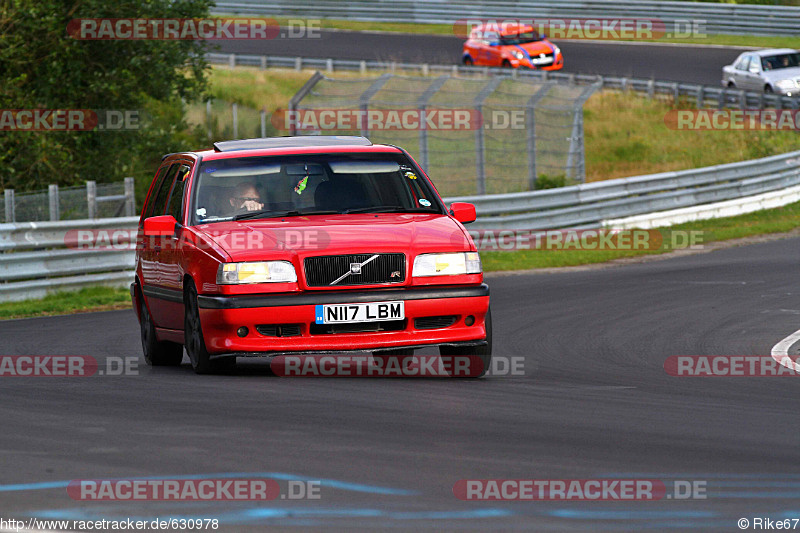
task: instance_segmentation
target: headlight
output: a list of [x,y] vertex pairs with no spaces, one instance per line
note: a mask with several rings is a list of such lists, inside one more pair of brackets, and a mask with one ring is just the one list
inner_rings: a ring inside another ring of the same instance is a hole
[[278,282],[297,282],[297,276],[293,265],[289,262],[285,261],[269,261],[267,262],[255,262],[229,263],[221,264],[218,270],[217,277],[217,284],[244,284]]
[[420,255],[415,258],[412,272],[412,277],[442,276],[451,275],[477,274],[482,272],[482,268],[480,258],[478,252],[462,252],[460,253],[424,254]]
[[781,88],[782,89],[787,89],[794,88],[796,85],[794,80],[788,79],[786,80],[781,80],[777,82],[777,86]]
[[522,52],[518,51],[513,51],[512,53],[516,59],[521,60],[524,58],[524,54]]
[[561,52],[560,48],[556,45],[553,45],[554,55],[555,56],[559,55]]

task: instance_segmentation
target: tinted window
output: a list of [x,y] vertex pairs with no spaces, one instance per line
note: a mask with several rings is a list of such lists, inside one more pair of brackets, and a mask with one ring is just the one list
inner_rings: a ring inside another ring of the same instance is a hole
[[157,193],[153,202],[151,211],[148,213],[148,217],[153,216],[157,216],[165,214],[166,206],[167,201],[172,184],[179,165],[173,164],[163,180],[159,185]]
[[185,180],[189,173],[189,167],[181,165],[178,171],[174,186],[172,190],[166,215],[167,214],[171,214],[174,218],[180,222],[182,222],[182,214],[183,198],[185,186]]
[[763,70],[775,70],[787,68],[794,68],[800,66],[800,53],[789,53],[787,54],[782,54],[773,56],[763,57],[761,60]]
[[165,166],[159,169],[153,181],[153,184],[144,209],[144,218],[149,218],[152,212],[156,197],[169,167]]

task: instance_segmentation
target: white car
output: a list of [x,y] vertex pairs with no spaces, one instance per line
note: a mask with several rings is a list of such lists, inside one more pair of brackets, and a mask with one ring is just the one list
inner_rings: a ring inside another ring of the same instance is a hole
[[732,64],[723,67],[722,76],[722,85],[728,87],[751,91],[781,94],[789,96],[797,96],[800,92],[800,52],[792,49],[769,49],[742,53]]

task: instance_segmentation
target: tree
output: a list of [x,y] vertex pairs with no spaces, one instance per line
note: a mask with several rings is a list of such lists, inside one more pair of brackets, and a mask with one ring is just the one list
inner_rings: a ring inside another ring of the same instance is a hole
[[3,0],[0,8],[0,110],[41,109],[75,109],[132,111],[139,114],[139,129],[127,131],[32,132],[24,131],[0,131],[0,188],[26,190],[42,188],[51,183],[66,185],[81,183],[85,180],[118,181],[124,176],[135,175],[138,181],[149,180],[154,169],[152,165],[164,153],[188,148],[191,141],[186,135],[181,102],[200,98],[207,91],[205,44],[197,40],[80,40],[68,35],[67,27],[71,20],[86,18],[203,18],[208,16],[209,1],[201,0]]

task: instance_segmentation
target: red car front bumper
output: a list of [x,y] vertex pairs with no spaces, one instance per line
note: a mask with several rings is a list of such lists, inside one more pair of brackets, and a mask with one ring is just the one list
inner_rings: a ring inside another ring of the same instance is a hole
[[[489,290],[486,284],[471,286],[426,287],[401,289],[336,291],[309,291],[298,294],[219,296],[199,295],[198,300],[204,340],[211,356],[235,355],[240,356],[272,355],[295,352],[365,351],[447,344],[481,344],[486,337],[485,318],[489,305]],[[393,301],[405,301],[405,319],[401,321],[332,328],[315,324],[315,305]],[[236,332],[244,326],[249,333],[242,337]],[[366,331],[362,329],[378,327],[383,329]],[[352,326],[363,331],[348,331]]]

